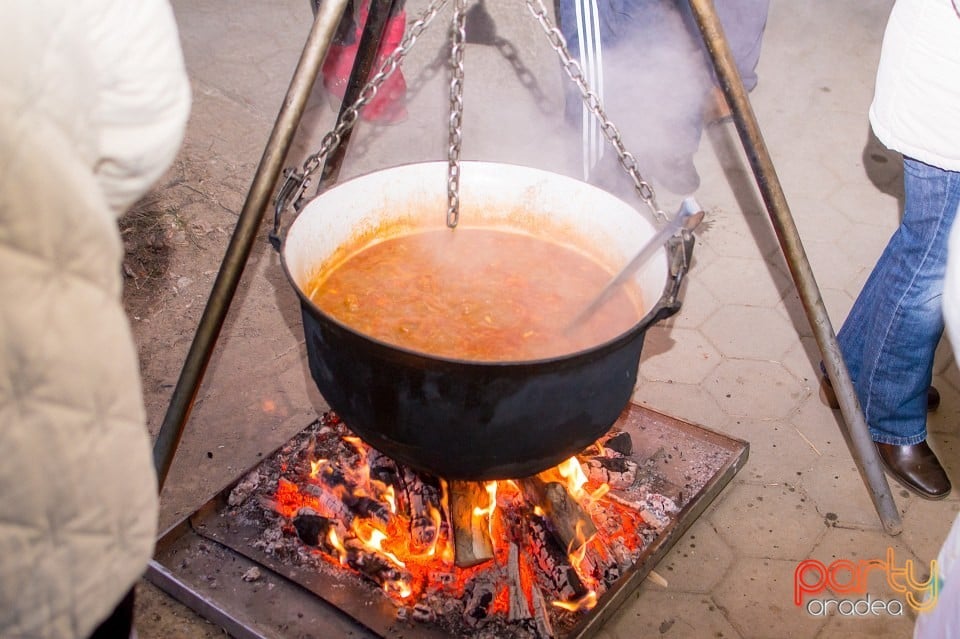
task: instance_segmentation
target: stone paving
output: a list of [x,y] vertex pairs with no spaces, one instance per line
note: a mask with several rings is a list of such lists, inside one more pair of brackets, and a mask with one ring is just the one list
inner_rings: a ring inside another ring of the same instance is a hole
[[[899,564],[912,559],[924,573],[960,507],[958,490],[943,502],[926,502],[890,482],[904,525],[900,536],[885,535],[844,440],[839,413],[828,409],[818,397],[818,349],[731,123],[706,130],[695,161],[703,182],[696,196],[709,212],[709,224],[698,243],[680,314],[649,331],[634,400],[656,410],[749,441],[750,461],[655,569],[667,585],[648,580],[598,635],[603,639],[646,637],[910,637],[914,615],[906,605],[903,615],[815,615],[793,603],[794,572],[798,562],[810,558],[822,561],[883,559],[891,547]],[[834,326],[838,328],[898,220],[901,197],[899,159],[871,138],[867,117],[882,34],[892,1],[773,0],[759,70],[760,83],[750,98]],[[208,147],[210,158],[255,164],[309,25],[307,0],[287,0],[260,6],[244,3],[225,8],[196,0],[174,0],[196,96],[187,149]],[[521,2],[486,0],[502,46],[472,46],[468,51],[464,157],[552,166],[565,148],[551,136],[562,120],[557,62],[527,16]],[[373,127],[356,138],[346,174],[416,159],[444,159],[445,71],[437,51],[447,25],[439,25],[425,35],[407,64],[413,102],[408,120],[397,127]],[[938,354],[935,383],[943,394],[943,406],[930,417],[931,444],[940,452],[955,483],[960,481],[956,419],[960,409],[960,374],[946,342]],[[292,155],[295,160],[313,149],[334,118],[328,103],[315,96]],[[216,123],[234,113],[254,123],[250,135],[225,144]],[[871,599],[902,600],[876,572],[867,583]],[[509,114],[531,108],[536,117],[515,125]],[[533,82],[516,80],[518,64],[530,71]],[[414,15],[426,2],[409,0],[408,11]],[[150,636],[150,620],[140,620],[141,635]],[[519,142],[508,150],[497,134]]]

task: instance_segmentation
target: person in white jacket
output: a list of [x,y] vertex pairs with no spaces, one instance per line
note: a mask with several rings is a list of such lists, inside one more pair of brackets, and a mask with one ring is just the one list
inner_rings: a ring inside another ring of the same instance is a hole
[[923,498],[941,499],[951,491],[951,483],[938,458],[927,443],[926,412],[937,396],[931,386],[934,353],[944,328],[941,304],[949,234],[960,203],[960,13],[955,0],[896,0],[884,34],[874,96],[869,115],[874,133],[883,144],[903,155],[905,201],[902,221],[876,264],[837,336],[880,458],[891,475]]
[[86,0],[82,2],[33,0],[5,3],[0,29],[0,455],[0,637],[68,639],[119,635],[103,622],[130,626],[133,590],[152,554],[157,531],[158,495],[132,334],[121,303],[123,248],[116,221],[169,167],[183,139],[190,102],[190,90],[173,13],[166,0]]

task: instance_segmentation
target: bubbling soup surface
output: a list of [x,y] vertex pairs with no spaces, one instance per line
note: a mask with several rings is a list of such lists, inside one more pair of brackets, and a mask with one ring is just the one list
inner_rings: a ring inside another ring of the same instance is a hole
[[561,356],[600,344],[628,330],[641,319],[640,302],[623,287],[583,324],[569,331],[570,323],[613,277],[609,271],[584,254],[563,245],[518,232],[496,229],[462,228],[423,231],[377,241],[356,252],[331,270],[320,272],[306,288],[311,299],[322,311],[357,331],[387,343],[436,356],[475,361],[521,361]]

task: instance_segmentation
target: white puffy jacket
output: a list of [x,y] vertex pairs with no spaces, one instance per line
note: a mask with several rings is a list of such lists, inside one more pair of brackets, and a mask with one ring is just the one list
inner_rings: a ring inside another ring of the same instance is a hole
[[877,137],[885,146],[924,163],[952,171],[960,171],[960,9],[958,0],[897,0],[886,27],[876,81],[874,100],[869,111],[871,124]]
[[123,249],[116,218],[152,185],[171,163],[182,140],[191,98],[174,18],[167,0],[15,0],[4,3],[0,31],[0,637],[87,637],[142,575],[154,547],[158,506],[149,435],[146,430],[136,353],[120,298]]

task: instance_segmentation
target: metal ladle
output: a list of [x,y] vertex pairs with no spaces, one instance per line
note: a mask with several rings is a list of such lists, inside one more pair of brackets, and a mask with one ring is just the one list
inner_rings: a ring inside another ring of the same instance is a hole
[[601,307],[603,303],[665,244],[667,240],[681,230],[693,231],[701,222],[705,214],[699,205],[692,196],[684,199],[678,212],[670,222],[660,229],[600,292],[573,320],[567,327],[568,331],[574,330],[581,325]]

